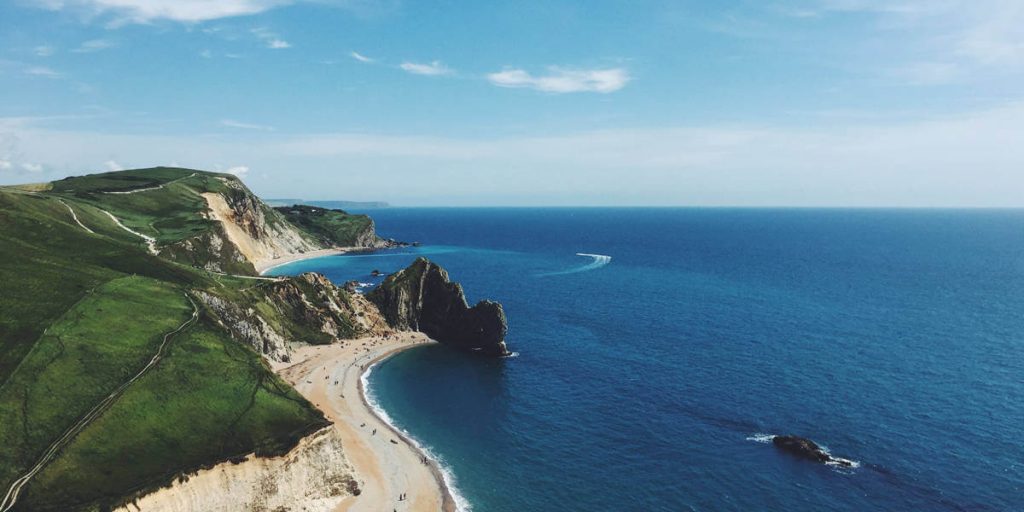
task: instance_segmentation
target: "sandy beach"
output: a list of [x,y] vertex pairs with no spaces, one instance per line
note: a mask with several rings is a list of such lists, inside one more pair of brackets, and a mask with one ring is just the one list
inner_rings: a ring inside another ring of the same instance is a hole
[[305,252],[306,253],[295,253],[271,259],[257,259],[253,260],[253,264],[257,272],[261,275],[273,268],[279,266],[297,261],[325,256],[345,254],[352,251],[361,250],[360,248],[338,247]]
[[[433,512],[440,510],[451,512],[456,510],[455,502],[445,486],[440,469],[411,443],[377,416],[366,402],[362,390],[361,375],[377,361],[401,350],[434,341],[419,333],[399,333],[384,337],[361,338],[323,346],[304,346],[293,351],[293,363],[277,365],[276,371],[326,414],[340,438],[347,458],[354,470],[361,492],[358,496],[347,496],[334,511],[379,511],[384,510]],[[398,500],[401,494],[406,496],[404,500]]]

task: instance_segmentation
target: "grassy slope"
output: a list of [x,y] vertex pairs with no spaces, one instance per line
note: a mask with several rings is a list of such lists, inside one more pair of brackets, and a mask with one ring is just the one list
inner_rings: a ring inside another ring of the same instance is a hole
[[287,220],[315,237],[324,245],[348,247],[355,246],[358,239],[365,236],[367,231],[372,229],[372,220],[367,215],[353,215],[341,210],[334,210],[302,205],[274,208],[279,212],[283,214]]
[[[147,254],[137,238],[116,226],[98,207],[129,217],[126,204],[107,205],[103,201],[111,195],[78,194],[66,182],[55,184],[53,193],[31,194],[0,188],[0,348],[0,488],[5,492],[13,479],[36,461],[47,445],[110,390],[142,367],[152,355],[155,344],[191,310],[184,294],[195,288],[228,295],[255,286],[253,281],[212,275]],[[325,423],[321,414],[278,381],[250,350],[236,343],[207,317],[175,338],[166,357],[153,371],[132,386],[102,417],[80,434],[26,489],[15,510],[70,510],[94,508],[140,488],[165,484],[172,475],[253,450],[276,452],[293,445],[302,434]],[[62,199],[95,234],[90,234],[73,221],[67,207],[57,199]],[[180,178],[180,173],[169,172],[159,178],[167,181]],[[157,208],[138,218],[159,214]],[[121,197],[152,195],[153,191]],[[106,178],[95,183],[109,186]]]

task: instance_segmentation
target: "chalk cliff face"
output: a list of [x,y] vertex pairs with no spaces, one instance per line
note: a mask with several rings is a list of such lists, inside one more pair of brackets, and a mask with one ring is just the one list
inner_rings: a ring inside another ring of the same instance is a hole
[[288,222],[278,213],[265,205],[238,182],[227,181],[228,189],[223,193],[208,192],[202,194],[208,204],[210,218],[221,223],[227,238],[248,260],[254,264],[291,254],[307,252],[324,248],[320,243]]
[[399,330],[413,330],[422,332],[441,343],[480,354],[494,356],[503,356],[509,354],[504,339],[507,329],[506,317],[500,303],[485,300],[469,308],[461,286],[452,282],[444,269],[424,258],[419,258],[409,267],[390,276],[377,288],[366,296],[376,305],[392,327]]
[[359,485],[353,475],[353,469],[345,455],[340,436],[334,428],[327,428],[305,439],[292,451],[280,457],[264,458],[253,457],[243,463],[225,462],[191,477],[180,479],[169,487],[134,500],[116,512],[132,512],[143,511],[186,512],[277,511],[300,510],[310,512],[329,512],[337,509],[346,498],[360,493]]

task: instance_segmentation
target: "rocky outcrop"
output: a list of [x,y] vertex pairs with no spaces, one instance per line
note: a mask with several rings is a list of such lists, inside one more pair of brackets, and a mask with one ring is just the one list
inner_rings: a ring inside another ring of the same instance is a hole
[[777,448],[796,457],[824,464],[832,464],[846,467],[850,467],[854,465],[852,461],[845,459],[834,457],[810,439],[791,435],[785,435],[781,436],[774,436],[771,443]]
[[209,292],[197,292],[203,301],[235,338],[251,347],[269,359],[281,362],[290,360],[289,342],[328,343],[338,339],[349,339],[361,336],[389,334],[392,330],[375,305],[359,294],[350,293],[334,285],[325,277],[316,273],[306,273],[296,277],[279,280],[247,291],[245,296],[228,300]]
[[507,329],[506,317],[500,303],[485,300],[469,308],[461,286],[450,281],[446,270],[424,258],[420,258],[407,268],[389,276],[380,286],[366,295],[380,310],[390,325],[396,329],[419,331],[444,344],[485,355],[502,356],[509,354],[504,339]]

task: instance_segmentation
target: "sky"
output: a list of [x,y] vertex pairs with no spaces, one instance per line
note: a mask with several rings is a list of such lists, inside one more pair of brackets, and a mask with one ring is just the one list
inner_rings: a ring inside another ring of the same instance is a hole
[[100,171],[170,165],[239,174],[256,193],[269,198],[380,200],[398,205],[503,206],[518,205],[1023,207],[1024,195],[1024,0],[627,0],[462,1],[348,0],[6,0],[0,3],[0,184],[38,182]]

